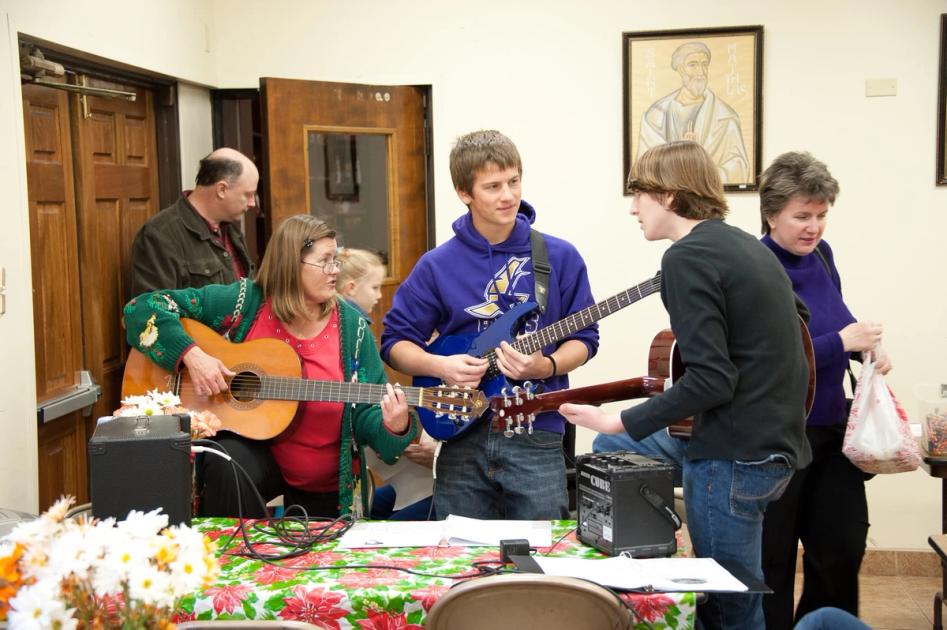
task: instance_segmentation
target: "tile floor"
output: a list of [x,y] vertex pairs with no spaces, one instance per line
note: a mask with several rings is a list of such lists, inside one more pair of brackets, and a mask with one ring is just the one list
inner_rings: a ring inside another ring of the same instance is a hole
[[[898,575],[863,575],[860,580],[860,618],[874,630],[930,630],[932,626],[932,608],[934,595],[941,587],[941,578]],[[801,575],[797,575],[797,597],[801,587]]]

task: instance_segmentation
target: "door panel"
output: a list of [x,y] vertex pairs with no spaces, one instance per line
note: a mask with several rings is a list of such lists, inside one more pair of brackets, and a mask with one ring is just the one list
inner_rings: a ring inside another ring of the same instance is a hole
[[[73,390],[77,383],[77,374],[83,367],[75,195],[68,95],[61,91],[37,85],[22,85],[27,168],[34,313],[36,378],[38,405]],[[38,430],[39,506],[43,510],[63,494],[72,494],[80,503],[88,500],[85,457],[86,429],[84,420],[79,412],[73,412],[40,426]]]
[[85,364],[102,388],[102,396],[93,409],[92,418],[110,414],[119,404],[121,379],[126,352],[120,311],[128,297],[126,289],[132,241],[141,224],[158,211],[157,161],[155,143],[155,124],[152,91],[92,78],[87,84],[97,87],[137,92],[135,102],[89,96],[85,105],[80,96],[73,96],[72,121],[76,136],[75,154],[78,189],[79,266],[82,272],[81,282],[83,321],[82,333],[85,340]]
[[[380,338],[382,317],[389,307],[394,293],[427,247],[427,151],[425,133],[426,88],[413,86],[383,86],[261,78],[269,201],[269,232],[287,217],[303,212],[326,216],[341,230],[340,239],[343,245],[384,251],[389,259],[388,276],[384,281],[381,300],[372,316],[375,336]],[[377,236],[387,231],[385,247],[378,247]],[[388,225],[377,225],[381,219]]]
[[62,91],[35,85],[24,85],[22,90],[25,125],[29,208],[34,296],[34,313],[37,395],[40,402],[67,392],[77,384],[76,375],[82,368],[81,320],[79,310],[75,206],[71,139],[69,129],[68,96]]

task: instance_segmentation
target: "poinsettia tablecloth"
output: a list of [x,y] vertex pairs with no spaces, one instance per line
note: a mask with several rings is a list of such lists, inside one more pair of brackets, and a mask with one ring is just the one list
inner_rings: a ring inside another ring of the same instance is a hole
[[[192,525],[228,547],[218,550],[221,572],[214,586],[184,599],[175,621],[220,619],[287,620],[304,621],[326,629],[392,630],[421,628],[431,607],[456,582],[477,575],[472,562],[498,562],[500,550],[489,547],[440,547],[337,550],[335,541],[316,545],[305,555],[272,563],[235,555],[244,545],[239,534],[231,541],[237,525],[234,519],[204,518],[195,520]],[[625,594],[625,598],[650,626],[643,623],[635,628],[671,628],[680,630],[694,627],[695,595],[691,593],[655,594]],[[577,541],[572,521],[553,522],[554,547],[537,551],[552,556],[603,557],[598,551]],[[272,537],[257,529],[247,528],[257,552],[274,554],[286,550],[271,544]],[[345,565],[386,565],[393,568],[343,568]],[[398,568],[445,577],[419,576]],[[678,537],[679,554],[687,553]]]

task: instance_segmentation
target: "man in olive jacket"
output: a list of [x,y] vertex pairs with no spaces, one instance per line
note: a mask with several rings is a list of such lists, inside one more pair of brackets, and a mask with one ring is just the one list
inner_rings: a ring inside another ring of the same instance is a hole
[[131,297],[154,290],[204,287],[209,284],[228,284],[251,274],[253,267],[238,221],[250,207],[256,207],[256,192],[259,179],[258,170],[250,159],[233,149],[220,148],[201,160],[194,190],[183,194],[174,204],[166,208],[143,224],[136,236],[132,248],[132,266],[127,294]]

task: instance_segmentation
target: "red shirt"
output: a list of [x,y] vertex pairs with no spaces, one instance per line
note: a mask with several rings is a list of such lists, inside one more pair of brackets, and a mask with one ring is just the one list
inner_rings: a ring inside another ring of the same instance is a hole
[[[291,486],[312,492],[334,492],[338,490],[341,440],[341,421],[344,402],[301,402],[291,426],[271,442],[271,450],[286,482]],[[309,339],[299,339],[288,332],[284,324],[273,314],[270,303],[266,301],[245,339],[275,338],[290,344],[300,357],[302,365],[302,377],[308,379],[342,381],[344,377],[341,361],[338,309],[334,310],[324,329],[317,335]]]

